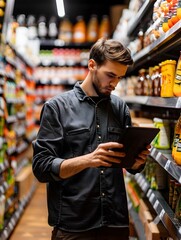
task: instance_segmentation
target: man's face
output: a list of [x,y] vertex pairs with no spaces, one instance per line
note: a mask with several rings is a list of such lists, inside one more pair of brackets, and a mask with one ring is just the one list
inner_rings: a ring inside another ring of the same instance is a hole
[[103,65],[98,67],[96,63],[95,64],[95,69],[92,76],[92,82],[95,89],[98,95],[102,95],[109,96],[113,90],[114,90],[121,78],[122,77],[124,76],[126,72],[128,67],[125,65],[121,64],[117,62],[109,61],[108,61]]

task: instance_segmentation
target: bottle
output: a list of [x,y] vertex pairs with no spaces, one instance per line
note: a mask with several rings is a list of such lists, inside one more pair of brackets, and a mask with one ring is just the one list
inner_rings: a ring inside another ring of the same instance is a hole
[[16,33],[16,46],[19,52],[23,54],[26,53],[27,48],[28,44],[28,29],[26,25],[26,16],[23,14],[21,14],[17,16],[18,28],[17,26]]
[[98,20],[97,15],[92,15],[90,18],[90,19],[87,26],[87,42],[95,42],[98,38]]
[[84,19],[82,15],[78,16],[77,16],[76,20],[77,20],[74,26],[73,27],[73,42],[76,43],[85,43],[86,41],[86,24]]
[[162,149],[170,149],[170,133],[169,120],[157,118],[152,119],[154,120],[154,125],[155,127],[160,129],[160,131],[157,135],[153,141],[153,144],[152,144],[155,148]]
[[[178,142],[180,137],[181,129],[181,113],[180,116],[175,125],[174,134],[172,148],[172,155],[173,159],[175,159],[175,155]],[[178,153],[177,154],[178,156]]]
[[38,32],[35,19],[35,16],[31,15],[30,14],[27,18],[28,35],[28,39],[32,40],[37,38],[38,36]]
[[136,95],[143,95],[143,92],[144,82],[146,78],[146,70],[144,69],[140,69],[138,73],[138,79],[135,91]]
[[154,85],[153,92],[154,96],[160,96],[161,86],[161,77],[160,70],[160,66],[155,66],[154,68],[155,72],[154,77]]
[[181,0],[178,0],[177,7],[177,16],[180,20],[181,18]]
[[56,39],[58,34],[57,24],[56,21],[56,17],[52,16],[49,21],[48,28],[48,37],[51,39]]
[[181,96],[181,50],[180,53],[180,57],[179,57],[176,69],[175,77],[174,82],[173,90],[174,96],[178,97]]
[[109,38],[111,30],[110,27],[110,21],[108,15],[103,15],[102,18],[99,28],[98,38]]
[[175,148],[174,157],[175,162],[179,165],[181,165],[181,128],[178,130],[180,130],[179,133],[179,139],[177,139],[176,150]]
[[47,36],[48,30],[46,24],[46,17],[44,16],[40,16],[39,20],[38,21],[38,35],[40,39],[45,39]]
[[176,209],[177,202],[181,191],[181,184],[179,182],[175,182],[173,195],[172,206],[172,210],[175,211]]
[[59,28],[58,39],[63,41],[68,44],[69,43],[71,43],[73,38],[73,26],[71,22],[67,16],[64,18],[63,18],[59,25]]
[[161,97],[172,97],[174,96],[173,91],[174,79],[175,75],[176,61],[174,60],[166,60],[160,64],[161,66]]

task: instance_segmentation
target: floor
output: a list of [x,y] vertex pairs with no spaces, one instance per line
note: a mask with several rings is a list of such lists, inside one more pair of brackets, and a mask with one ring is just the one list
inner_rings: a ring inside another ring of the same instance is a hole
[[41,183],[42,184],[38,184],[38,186],[30,202],[27,206],[18,224],[9,239],[12,240],[25,240],[23,239],[30,240],[50,240],[51,238],[51,228],[47,223],[47,216],[46,195],[46,185]]

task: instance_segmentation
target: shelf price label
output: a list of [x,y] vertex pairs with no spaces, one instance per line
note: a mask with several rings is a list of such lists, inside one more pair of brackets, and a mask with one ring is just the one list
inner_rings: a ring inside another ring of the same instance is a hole
[[146,198],[149,198],[152,192],[152,191],[153,190],[149,189],[146,196],[148,197]]
[[153,206],[154,209],[157,210],[159,203],[159,202],[160,201],[156,200]]
[[162,209],[159,215],[160,219],[162,220],[165,213],[165,211],[166,210]]
[[155,158],[157,162],[159,160],[162,154],[161,152],[158,152]]
[[167,161],[164,168],[165,168],[166,171],[167,169],[167,172],[170,166],[171,162],[172,161],[168,160]]
[[153,203],[153,202],[155,195],[153,192],[149,198],[150,203],[154,204]]
[[148,185],[146,181],[145,181],[142,187],[143,192],[145,193],[148,187]]

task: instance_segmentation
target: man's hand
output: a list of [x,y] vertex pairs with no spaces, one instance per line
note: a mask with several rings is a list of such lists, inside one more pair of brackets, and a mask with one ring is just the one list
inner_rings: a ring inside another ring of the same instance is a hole
[[140,168],[140,167],[146,163],[147,156],[149,155],[150,151],[149,149],[152,147],[149,145],[148,145],[145,150],[144,150],[140,153],[136,159],[136,161],[132,167],[131,169],[136,170]]
[[121,158],[125,156],[125,154],[123,151],[123,144],[122,144],[115,142],[109,142],[107,143],[102,143],[89,155],[90,163],[90,167],[98,167],[100,166],[111,167],[112,163],[121,163]]

